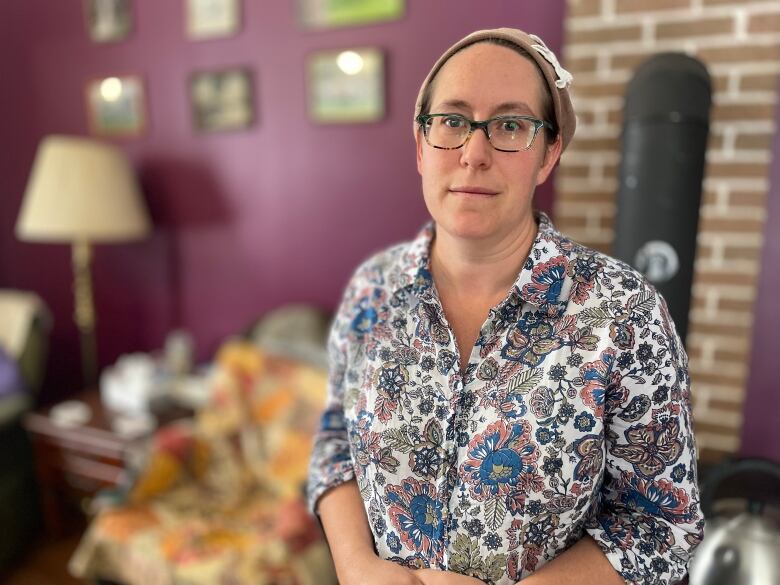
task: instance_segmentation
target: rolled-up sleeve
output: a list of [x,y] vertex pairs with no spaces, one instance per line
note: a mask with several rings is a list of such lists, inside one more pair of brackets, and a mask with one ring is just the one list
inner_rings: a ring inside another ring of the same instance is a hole
[[352,305],[350,291],[355,287],[351,286],[347,290],[331,325],[328,342],[328,385],[327,400],[318,430],[315,435],[307,485],[307,500],[310,511],[316,515],[318,501],[325,492],[330,489],[353,479],[355,475],[350,450],[344,413],[343,401],[346,375],[348,366],[348,346],[350,342],[349,330],[351,321],[349,313]]
[[629,298],[619,320],[612,324],[613,339],[618,339],[621,346],[615,353],[606,393],[605,416],[605,469],[598,505],[587,521],[586,531],[600,546],[610,562],[628,584],[675,584],[687,574],[689,561],[703,534],[703,516],[701,511],[697,479],[695,439],[693,435],[687,358],[663,298],[648,284]]

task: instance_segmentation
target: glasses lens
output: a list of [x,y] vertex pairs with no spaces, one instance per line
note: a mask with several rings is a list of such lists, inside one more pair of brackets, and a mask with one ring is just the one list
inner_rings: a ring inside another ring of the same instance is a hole
[[500,118],[491,121],[488,127],[492,145],[496,148],[503,150],[524,150],[530,147],[536,131],[535,126],[532,121],[521,118]]
[[464,117],[455,115],[449,115],[445,116],[432,116],[427,122],[425,126],[425,130],[428,141],[431,145],[441,148],[457,148],[463,144],[469,132],[470,124]]

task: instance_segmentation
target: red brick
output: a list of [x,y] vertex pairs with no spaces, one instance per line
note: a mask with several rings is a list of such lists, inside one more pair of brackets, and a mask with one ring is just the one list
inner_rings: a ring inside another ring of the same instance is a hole
[[737,232],[756,233],[763,233],[764,222],[760,220],[754,219],[722,218],[705,217],[700,217],[699,232],[724,232],[733,233]]
[[780,86],[780,80],[776,74],[744,74],[741,79],[739,85],[740,90],[749,91],[777,91]]
[[640,13],[638,12],[650,13],[673,9],[689,8],[691,5],[691,0],[617,0],[616,9],[617,13]]
[[736,386],[741,386],[745,381],[747,375],[732,375],[720,369],[716,372],[708,373],[692,373],[691,376],[695,384],[701,383],[718,384],[728,384]]
[[735,148],[738,150],[770,150],[773,144],[774,136],[768,132],[764,134],[738,134],[735,143]]
[[586,98],[601,97],[616,97],[624,95],[626,83],[599,83],[577,84],[573,91],[575,98],[580,97]]
[[580,57],[572,57],[566,58],[563,64],[564,67],[573,73],[579,73],[592,72],[596,70],[597,62],[597,58],[594,56],[584,56]]
[[739,395],[734,397],[739,399],[736,401],[727,401],[723,400],[715,399],[710,400],[708,404],[713,410],[742,412],[742,397],[743,396]]
[[623,111],[621,107],[620,109],[612,110],[608,112],[607,117],[607,122],[610,124],[620,125],[623,121]]
[[776,12],[771,13],[758,13],[752,14],[748,23],[748,32],[753,33],[776,33],[780,32],[780,13]]
[[724,121],[765,120],[769,121],[774,119],[776,106],[773,104],[759,104],[738,103],[734,104],[715,104],[710,115],[713,120]]
[[[739,430],[729,426],[715,423],[706,420],[697,419],[694,413],[694,430],[696,434],[703,433],[710,433],[722,436],[733,436],[738,435]],[[741,412],[740,408],[733,409]]]
[[766,204],[767,195],[766,192],[744,191],[732,191],[729,195],[729,205],[741,207],[759,207],[763,208]]
[[686,38],[716,35],[729,34],[734,31],[734,20],[731,16],[726,18],[707,19],[679,22],[666,22],[657,24],[656,31],[656,36],[659,40],[663,40],[673,38]]
[[743,42],[738,45],[733,46],[702,48],[697,53],[698,57],[706,63],[725,63],[771,61],[776,61],[780,59],[780,43],[768,45],[757,45],[747,42]]
[[724,143],[724,139],[723,135],[719,134],[710,133],[708,139],[708,150],[713,151],[722,150]]
[[578,125],[591,125],[595,123],[595,114],[593,111],[582,108],[583,107],[577,108],[575,104],[577,122],[578,120]]
[[571,163],[562,163],[557,172],[557,177],[562,178],[587,178],[590,173],[590,165],[579,165]]
[[607,203],[613,203],[615,200],[615,194],[608,192],[586,192],[564,191],[558,190],[556,199],[561,202],[592,203],[592,204]]
[[636,70],[638,66],[655,54],[655,53],[643,51],[644,52],[630,53],[617,53],[610,56],[609,67],[614,70],[628,70],[632,71]]
[[754,247],[732,246],[726,246],[723,253],[725,260],[759,260],[761,256],[761,249]]
[[[722,463],[726,457],[733,456],[733,452],[724,451],[719,449],[715,449],[707,447],[698,447],[698,459],[700,463],[709,464],[715,464]],[[706,0],[711,1],[713,0]]]
[[706,176],[712,178],[734,177],[743,178],[766,178],[769,171],[769,165],[765,163],[722,162],[709,164],[705,172]]
[[729,80],[729,75],[712,75],[711,79],[713,86],[713,91],[716,93],[723,93],[728,90]]
[[582,17],[595,16],[601,14],[601,0],[570,0],[567,2],[568,16],[571,17]]
[[[731,273],[715,272],[711,272],[699,270],[695,276],[695,282],[700,285],[734,285],[755,286],[757,282],[757,276]],[[728,324],[698,323],[695,330],[703,334],[744,335],[748,328],[748,326]]]
[[[718,307],[723,310],[734,311],[740,311],[748,313],[752,313],[754,306],[754,302],[749,300],[732,299],[720,297],[718,301]],[[742,353],[735,352],[724,350],[716,350],[716,359],[730,359],[729,356],[734,355],[742,355]]]
[[570,30],[566,38],[566,42],[570,45],[575,44],[589,44],[594,43],[601,44],[615,42],[622,42],[635,40],[640,41],[642,37],[642,27],[638,25],[615,27],[606,27],[588,30]]

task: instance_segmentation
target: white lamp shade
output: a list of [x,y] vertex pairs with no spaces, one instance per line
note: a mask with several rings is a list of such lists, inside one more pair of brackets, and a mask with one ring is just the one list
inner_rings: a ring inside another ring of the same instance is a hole
[[47,136],[39,146],[16,226],[17,237],[21,240],[43,242],[121,242],[145,238],[151,230],[149,216],[133,171],[125,155],[117,148],[91,139],[68,136]]

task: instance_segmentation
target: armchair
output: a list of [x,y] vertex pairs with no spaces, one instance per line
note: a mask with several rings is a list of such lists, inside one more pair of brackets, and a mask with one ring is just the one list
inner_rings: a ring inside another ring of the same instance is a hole
[[[74,576],[90,579],[106,579],[128,585],[158,585],[223,583],[244,584],[328,585],[337,583],[327,547],[317,524],[305,509],[303,493],[313,433],[326,395],[326,373],[321,368],[258,348],[253,342],[229,340],[218,352],[210,381],[211,395],[206,406],[198,410],[193,418],[168,425],[157,432],[128,484],[121,491],[105,495],[102,505],[70,561],[69,568]],[[247,332],[254,341],[267,336],[267,327]]]
[[10,563],[27,545],[39,522],[39,513],[36,495],[33,456],[30,444],[22,423],[23,416],[34,403],[43,379],[48,351],[48,339],[51,326],[51,317],[45,305],[36,294],[0,288],[0,446],[0,527],[0,572],[6,569]]

